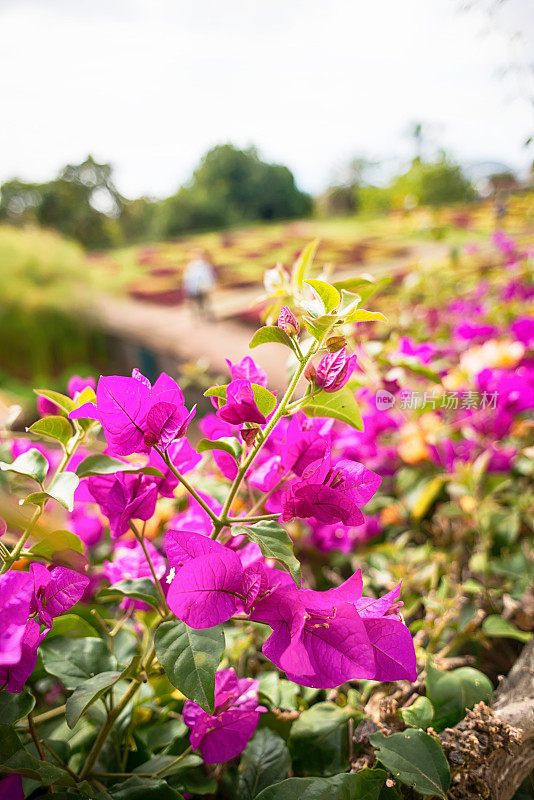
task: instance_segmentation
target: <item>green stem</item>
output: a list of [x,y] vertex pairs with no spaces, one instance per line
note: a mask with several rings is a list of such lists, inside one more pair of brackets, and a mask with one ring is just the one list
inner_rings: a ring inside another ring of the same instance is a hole
[[158,447],[154,447],[154,449],[160,456],[171,471],[179,481],[201,506],[206,512],[214,523],[219,520],[217,516],[189,482],[182,476],[173,464],[168,455],[168,453],[163,451]]
[[153,774],[155,777],[160,775],[164,773],[169,769],[173,767],[178,763],[184,758],[192,752],[192,746],[189,746],[186,750],[170,763]]
[[1,569],[0,574],[7,572],[14,563],[18,560],[25,545],[40,517],[43,511],[43,505],[39,505],[35,510],[30,521],[28,526],[11,552],[5,559]]
[[[5,557],[4,562],[0,570],[0,574],[5,573],[18,559],[27,541],[40,518],[44,509],[44,502],[36,508],[28,526],[13,549],[10,554]],[[56,476],[65,470],[77,447],[83,438],[84,434],[83,431],[78,431],[73,438],[70,448],[65,448],[65,452],[62,459],[50,480],[53,481]]]
[[137,690],[140,684],[140,679],[136,678],[131,683],[119,702],[108,716],[105,723],[100,730],[94,742],[90,752],[79,775],[79,780],[82,781],[89,775],[98,758],[107,738],[111,732],[117,719]]
[[307,365],[320,346],[320,342],[314,341],[308,352],[301,361],[274,415],[263,430],[263,436],[254,446],[239,469],[236,477],[229,491],[219,518],[214,521],[211,537],[215,539],[226,523],[232,503],[248,470],[281,417],[283,416],[304,371]]
[[34,725],[37,725],[55,718],[64,714],[66,709],[66,705],[64,704],[60,706],[49,711],[43,713],[37,716],[33,717],[33,721]]
[[220,521],[225,522],[225,525],[240,524],[251,523],[263,521],[274,520],[278,519],[280,515],[278,512],[273,514],[268,514],[251,516],[239,518],[239,517],[228,518]]
[[162,611],[162,617],[168,610],[167,602],[159,580],[156,573],[145,542],[144,534],[139,531],[131,519],[130,522],[130,527],[137,539],[142,549],[152,575],[161,605]]

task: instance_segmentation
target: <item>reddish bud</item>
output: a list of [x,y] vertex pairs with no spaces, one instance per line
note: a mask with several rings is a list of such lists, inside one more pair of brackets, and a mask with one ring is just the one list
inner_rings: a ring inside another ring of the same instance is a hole
[[326,392],[335,392],[344,387],[349,379],[354,369],[356,361],[356,356],[348,356],[344,347],[340,352],[325,355],[321,360],[317,368],[316,385],[321,388]]
[[282,306],[278,320],[278,327],[279,327],[290,336],[296,336],[300,331],[300,326],[298,320],[288,306]]
[[309,363],[306,367],[304,371],[304,377],[311,383],[315,382],[317,371],[313,363]]
[[243,440],[248,447],[252,446],[257,436],[259,428],[255,427],[253,428],[245,428],[241,429],[241,435]]
[[326,342],[326,347],[329,353],[333,353],[337,352],[347,345],[345,337],[341,336],[331,336]]
[[146,432],[144,436],[144,443],[146,446],[150,448],[154,446],[158,443],[158,438],[155,433],[150,432]]

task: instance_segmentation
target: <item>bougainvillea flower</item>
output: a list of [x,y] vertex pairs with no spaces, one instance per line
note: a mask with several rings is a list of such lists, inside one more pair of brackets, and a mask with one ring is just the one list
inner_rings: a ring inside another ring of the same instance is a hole
[[424,364],[430,363],[437,353],[438,348],[434,345],[430,343],[419,343],[414,340],[407,337],[401,337],[399,343],[398,352],[403,355],[413,356]]
[[256,729],[260,713],[268,710],[258,704],[259,681],[247,678],[238,679],[232,668],[217,671],[215,678],[215,710],[213,715],[208,713],[195,703],[189,700],[184,705],[182,718],[191,731],[190,742],[194,750],[199,750],[205,763],[209,764],[226,762],[240,754],[244,749]]
[[287,430],[286,439],[281,451],[281,461],[287,471],[293,472],[296,476],[301,476],[306,468],[312,463],[323,459],[330,448],[329,439],[321,436],[315,427],[309,428],[303,424],[303,415],[298,415],[292,418]]
[[267,421],[257,407],[251,382],[247,380],[234,380],[227,386],[226,395],[226,402],[217,412],[218,416],[223,420],[231,424],[236,425],[247,422],[263,424]]
[[322,592],[292,587],[288,583],[261,598],[254,608],[250,618],[269,625],[274,631],[263,646],[263,653],[296,683],[316,688],[331,688],[353,679],[394,680],[416,680],[416,663],[413,643],[408,629],[396,614],[399,587],[378,600],[362,597],[361,576],[358,572],[341,586]]
[[370,470],[361,463],[343,459],[332,465],[331,456],[328,452],[324,459],[314,462],[303,471],[301,478],[293,483],[282,497],[282,520],[286,521],[296,518],[313,518],[327,524],[339,521],[346,525],[356,526],[362,524],[364,520],[360,508],[372,498],[380,486],[381,480],[380,476]]
[[70,521],[72,529],[77,536],[82,540],[87,547],[91,547],[97,544],[101,540],[104,530],[104,526],[101,518],[99,514],[91,510],[87,503],[79,502],[70,514]]
[[32,673],[35,667],[37,659],[37,648],[48,632],[49,628],[41,632],[39,623],[34,619],[28,619],[24,628],[21,643],[21,648],[20,657],[12,663],[4,665],[0,665],[0,687],[9,692],[15,693],[19,693],[23,690],[25,682]]
[[363,524],[357,527],[351,527],[338,523],[327,525],[310,521],[311,529],[311,542],[323,552],[329,552],[333,550],[338,550],[345,553],[351,553],[354,548],[367,542],[381,533],[382,527],[378,516],[366,516]]
[[284,305],[281,308],[277,324],[282,330],[290,336],[296,336],[300,331],[300,326],[296,317],[289,307]]
[[84,389],[89,388],[96,390],[96,380],[91,376],[84,378],[78,375],[72,375],[69,380],[67,386],[67,394],[72,398],[83,391]]
[[30,604],[33,592],[33,580],[29,574],[16,571],[10,571],[0,575],[0,666],[15,663],[19,660],[21,653],[22,640],[25,630],[25,626],[30,614]]
[[96,392],[96,403],[87,403],[69,414],[72,419],[83,418],[95,419],[101,422],[107,440],[110,453],[114,455],[127,455],[137,452],[148,452],[150,448],[156,445],[166,448],[171,441],[184,435],[188,424],[195,412],[194,408],[189,413],[184,404],[183,394],[174,380],[163,372],[153,385],[135,369],[131,377],[118,376],[100,377]]
[[468,321],[464,321],[455,326],[453,333],[454,337],[467,341],[483,341],[496,335],[499,332],[495,326],[487,324],[478,324]]
[[326,392],[332,393],[337,391],[345,386],[349,379],[356,365],[356,355],[348,356],[346,352],[346,348],[343,348],[335,353],[328,353],[322,358],[317,366],[315,378],[315,382],[317,386]]
[[51,627],[53,618],[67,611],[80,600],[90,580],[74,570],[63,567],[55,567],[50,570],[38,563],[33,563],[29,569],[34,581],[34,590],[30,608],[32,612],[37,614],[41,623],[47,627]]
[[36,399],[36,407],[37,411],[40,416],[52,416],[60,414],[60,410],[54,402],[48,398],[42,395],[38,395]]
[[516,339],[527,347],[532,347],[534,344],[534,317],[521,317],[514,322],[511,327],[511,330]]
[[106,475],[92,476],[87,479],[88,488],[92,496],[98,504],[102,512],[108,519],[112,536],[116,538],[127,532],[130,526],[130,520],[134,519],[147,520],[153,516],[156,506],[158,492],[157,487],[151,477],[141,473],[135,474],[121,472],[114,475]]
[[196,628],[208,628],[228,620],[237,610],[239,600],[243,598],[243,567],[238,555],[234,551],[215,541],[207,538],[202,535],[184,531],[172,531],[167,534],[165,546],[170,565],[175,568],[175,574],[171,581],[167,597],[168,605],[175,615],[189,626]]
[[[167,454],[174,466],[180,474],[185,474],[193,469],[200,463],[202,457],[190,444],[186,438],[182,438],[177,441],[172,442],[167,449]],[[168,467],[157,451],[151,449],[149,460],[149,465],[156,468],[162,473],[163,477],[154,476],[150,476],[152,481],[156,484],[159,494],[166,497],[173,498],[175,488],[179,485],[179,480],[175,475]]]
[[249,477],[249,485],[263,492],[270,492],[280,482],[285,473],[285,469],[282,465],[282,458],[278,455],[274,455],[267,459],[255,469],[250,472]]
[[0,781],[0,797],[7,799],[5,800],[25,800],[22,785],[22,777],[18,774],[12,774],[1,780]]
[[239,362],[233,363],[228,359],[226,359],[231,375],[232,381],[243,379],[265,387],[267,386],[268,378],[267,374],[263,368],[256,364],[250,356],[246,356]]
[[[124,579],[136,579],[146,577],[152,579],[153,577],[141,544],[137,541],[127,541],[116,544],[113,550],[112,560],[104,560],[102,572],[112,585]],[[149,541],[145,541],[145,545],[157,577],[162,579],[166,570],[165,560],[155,546]]]
[[[127,541],[116,544],[113,550],[112,560],[104,560],[102,568],[102,575],[108,579],[111,585],[127,579],[149,578],[153,583],[153,576],[143,549],[138,541]],[[162,579],[166,571],[166,564],[164,558],[153,544],[145,539],[145,545],[157,578]],[[141,600],[126,598],[121,603],[121,608],[128,608],[133,605],[134,609],[149,610],[150,606]]]

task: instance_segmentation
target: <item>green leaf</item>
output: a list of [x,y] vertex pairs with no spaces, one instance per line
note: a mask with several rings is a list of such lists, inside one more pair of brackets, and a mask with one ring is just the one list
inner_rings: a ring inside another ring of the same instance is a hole
[[13,724],[25,717],[31,712],[35,705],[35,699],[31,693],[25,688],[21,693],[12,693],[5,690],[0,690],[0,718],[3,724]]
[[365,768],[354,774],[346,773],[338,774],[330,778],[291,778],[284,780],[265,789],[257,796],[257,800],[378,800],[381,790],[385,783],[386,771],[376,768]]
[[97,397],[94,389],[90,386],[86,386],[77,396],[77,399],[74,401],[77,409],[83,405],[88,402],[96,403]]
[[38,505],[45,502],[50,499],[54,499],[68,511],[72,512],[74,505],[74,493],[79,483],[79,477],[71,472],[64,472],[56,475],[48,487],[46,491],[32,493],[24,499],[24,504],[31,503]]
[[47,416],[38,420],[26,430],[46,438],[59,441],[65,448],[73,435],[73,430],[68,420],[62,416]]
[[335,314],[331,315],[327,314],[319,317],[315,317],[307,316],[303,317],[303,321],[308,331],[316,340],[320,341],[328,330],[338,321],[338,317]]
[[400,367],[418,376],[426,378],[433,383],[441,385],[441,379],[438,374],[431,369],[421,364],[421,362],[416,358],[411,359],[408,357],[398,358],[396,357],[391,360],[391,364],[396,367]]
[[55,552],[66,550],[72,550],[83,555],[85,551],[85,546],[83,542],[77,535],[70,531],[64,530],[57,530],[51,532],[47,531],[31,534],[35,537],[40,537],[39,541],[33,545],[30,551],[32,555],[51,559]]
[[139,471],[140,467],[130,462],[124,462],[106,455],[100,454],[87,456],[79,465],[76,470],[76,474],[81,478],[93,475],[104,475],[113,474],[117,472]]
[[294,348],[292,341],[288,334],[278,326],[265,326],[258,329],[254,334],[249,344],[249,348],[252,349],[262,344],[269,343],[275,343],[284,345],[293,350]]
[[432,506],[438,497],[445,482],[443,476],[436,476],[428,480],[423,480],[410,495],[410,501],[409,506],[411,510],[411,515],[413,519],[418,521],[422,519]]
[[157,657],[171,683],[186,697],[195,702],[208,712],[213,714],[214,706],[215,674],[225,647],[225,637],[221,626],[205,629],[192,629],[179,620],[161,623],[155,634],[155,645]]
[[386,737],[383,733],[375,733],[369,737],[371,743],[376,749],[376,757],[393,775],[406,785],[413,788],[422,795],[437,795],[445,800],[446,794],[450,785],[450,770],[441,745],[438,740],[420,730],[410,729],[400,733],[394,734]]
[[499,615],[489,615],[484,621],[482,625],[482,629],[488,636],[493,637],[511,638],[523,642],[529,641],[532,637],[532,633],[521,630],[509,621],[503,618]]
[[387,319],[382,313],[369,311],[365,309],[357,309],[349,315],[346,319],[347,322],[352,322],[359,323],[357,322],[378,321],[387,322]]
[[304,281],[307,284],[314,290],[321,301],[323,305],[325,312],[328,313],[332,311],[338,307],[341,301],[341,296],[338,290],[332,285],[324,281],[315,279],[309,279]]
[[96,800],[109,800],[109,796],[114,800],[183,800],[183,796],[173,788],[163,779],[154,778],[154,779],[143,778],[135,776],[112,786],[104,792],[100,792],[96,797]]
[[226,452],[230,455],[237,461],[240,457],[242,453],[242,445],[236,437],[222,437],[221,439],[213,440],[207,439],[205,438],[200,440],[196,448],[198,453],[213,450],[220,450]]
[[205,397],[216,397],[222,400],[226,401],[226,396],[227,384],[225,385],[216,385],[211,387],[203,393]]
[[136,767],[133,771],[137,773],[145,774],[147,773],[156,774],[167,777],[189,770],[202,764],[203,762],[201,757],[195,754],[189,754],[185,756],[176,763],[177,756],[162,754],[154,757]]
[[159,606],[159,599],[156,588],[153,582],[149,577],[136,579],[125,579],[101,590],[98,595],[97,600],[105,602],[108,600],[127,598],[137,599],[149,604],[157,609]]
[[23,476],[29,477],[42,484],[46,477],[49,465],[47,460],[36,448],[31,449],[20,455],[11,463],[0,461],[0,469],[4,471],[11,471]]
[[427,696],[434,708],[433,728],[439,732],[445,728],[453,726],[464,717],[466,709],[473,708],[476,703],[483,701],[487,703],[491,702],[493,691],[492,685],[488,678],[480,671],[470,667],[463,667],[447,672],[437,669],[430,660],[426,668],[426,680]]
[[287,531],[280,525],[273,521],[262,521],[249,526],[232,526],[231,535],[245,535],[251,541],[258,545],[264,557],[274,559],[282,564],[288,571],[298,587],[301,587],[301,573],[300,564],[293,551],[293,543]]
[[333,281],[333,285],[340,291],[345,290],[356,292],[360,295],[362,302],[366,302],[376,293],[387,286],[392,280],[392,276],[386,276],[377,280],[359,276],[337,281]]
[[66,395],[51,390],[43,389],[35,389],[34,392],[38,395],[46,397],[57,405],[61,409],[68,414],[77,407],[76,402]]
[[239,768],[238,792],[237,794],[238,800],[252,800],[265,788],[288,777],[291,767],[291,759],[286,744],[282,738],[268,728],[260,728],[248,743],[241,757]]
[[77,639],[85,637],[99,637],[99,635],[93,626],[82,617],[76,614],[63,614],[53,620],[52,627],[46,638],[47,643],[52,639],[59,636],[68,636],[72,639]]
[[299,288],[302,288],[305,279],[310,270],[320,241],[316,239],[310,243],[307,247],[302,250],[293,268],[293,273],[295,285]]
[[418,728],[425,730],[429,727],[434,715],[434,710],[432,704],[428,698],[424,696],[419,696],[412,705],[406,708],[400,708],[398,712],[399,715],[409,727]]
[[346,386],[334,393],[329,393],[322,391],[307,400],[307,404],[301,408],[304,414],[309,417],[328,417],[337,419],[350,425],[358,430],[363,431],[363,424],[359,408],[352,391]]
[[65,717],[68,725],[72,730],[86,709],[95,702],[112,686],[121,678],[122,674],[120,671],[105,671],[90,678],[77,686],[73,693],[67,700]]
[[289,747],[293,762],[294,771],[301,774],[329,776],[347,768],[348,762],[348,722],[354,715],[354,709],[347,707],[341,708],[331,702],[320,702],[305,710],[293,724],[290,732]]
[[[276,396],[263,386],[253,383],[251,384],[256,404],[259,410],[264,416],[268,416],[274,409],[276,405]],[[218,385],[209,388],[203,395],[207,397],[218,397],[220,401],[226,401],[226,393],[227,385]],[[219,407],[225,403],[219,402]]]
[[256,404],[259,410],[264,416],[268,416],[273,411],[276,406],[276,396],[266,388],[260,385],[252,384],[252,387]]
[[103,640],[91,637],[77,639],[74,644],[69,638],[56,638],[49,642],[45,639],[40,648],[44,665],[46,672],[58,678],[69,691],[74,690],[81,684],[100,673],[116,670],[116,660],[109,652],[107,645]]
[[16,773],[47,785],[56,784],[66,786],[74,785],[74,780],[66,771],[46,761],[42,761],[34,756],[24,748],[14,728],[7,724],[0,724],[0,771],[9,774]]

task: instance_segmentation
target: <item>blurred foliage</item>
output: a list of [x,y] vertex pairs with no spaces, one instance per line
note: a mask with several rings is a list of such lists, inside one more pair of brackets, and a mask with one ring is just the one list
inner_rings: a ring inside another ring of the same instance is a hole
[[160,237],[174,236],[187,230],[230,227],[248,221],[281,219],[306,216],[312,210],[311,198],[297,189],[292,173],[287,167],[262,161],[254,148],[240,150],[229,144],[215,147],[206,154],[189,184],[181,188],[178,193],[162,202],[155,213],[154,232]]
[[[103,356],[103,336],[91,328],[76,312],[87,300],[91,276],[88,272],[86,258],[80,246],[51,231],[28,228],[21,230],[4,224],[0,229],[0,278],[2,282],[2,294],[0,304],[0,334],[3,344],[0,359],[0,370],[11,379],[38,381],[57,374],[74,365],[93,363]],[[0,376],[0,386],[10,386],[9,381]]]
[[113,182],[111,164],[97,163],[90,155],[82,164],[66,166],[55,180],[44,183],[30,183],[15,179],[4,183],[0,189],[0,219],[15,224],[32,223],[54,228],[77,240],[89,249],[101,249],[143,239],[175,236],[186,231],[226,227],[250,221],[303,217],[310,213],[312,206],[311,198],[297,189],[292,173],[286,166],[263,162],[255,149],[241,151],[229,144],[212,148],[203,158],[190,183],[184,186],[174,195],[162,201],[154,201],[143,197],[128,201],[119,193]]

